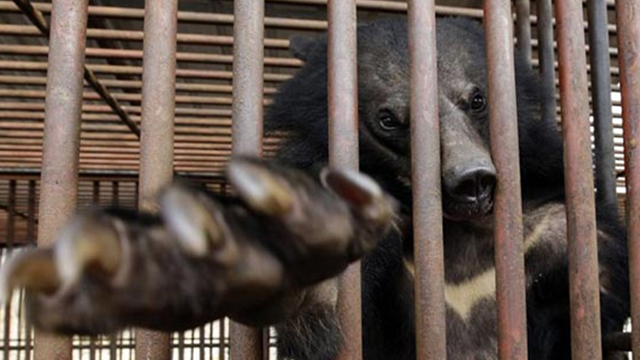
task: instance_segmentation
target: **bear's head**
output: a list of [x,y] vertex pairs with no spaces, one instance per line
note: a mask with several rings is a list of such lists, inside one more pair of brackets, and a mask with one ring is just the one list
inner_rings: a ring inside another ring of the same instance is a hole
[[[437,52],[443,207],[445,217],[450,220],[471,220],[484,217],[491,212],[496,181],[496,171],[490,152],[487,75],[484,35],[481,25],[475,21],[459,18],[444,18],[437,21]],[[358,27],[358,95],[361,169],[381,182],[387,191],[408,205],[411,194],[410,135],[410,96],[408,42],[406,22],[399,20],[385,20]],[[268,131],[279,130],[291,132],[293,136],[281,153],[281,158],[294,165],[312,168],[327,161],[327,70],[326,37],[311,40],[296,37],[290,42],[294,55],[305,61],[305,65],[292,80],[285,84],[268,112],[266,126]],[[562,145],[555,119],[541,119],[541,91],[535,74],[527,61],[516,55],[518,122],[523,197],[525,201],[559,196],[563,194]]]

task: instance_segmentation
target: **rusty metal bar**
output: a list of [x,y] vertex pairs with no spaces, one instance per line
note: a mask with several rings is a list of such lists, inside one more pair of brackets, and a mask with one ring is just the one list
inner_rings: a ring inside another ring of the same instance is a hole
[[[97,180],[101,181],[105,180],[134,181],[138,179],[138,174],[134,171],[126,171],[122,170],[112,171],[84,170],[79,173],[79,178],[84,181],[90,181]],[[0,180],[9,180],[13,179],[20,180],[35,180],[40,178],[40,169],[15,169],[0,167]],[[218,174],[204,173],[183,173],[179,172],[176,174],[182,178],[198,182],[217,183],[224,181],[223,177]]]
[[[28,124],[38,125],[37,129],[42,127],[39,121],[44,119],[44,112],[26,111],[4,111],[0,110],[0,121],[4,121],[7,123],[16,123],[18,120],[22,124],[29,126]],[[176,124],[184,126],[205,125],[223,128],[230,127],[231,125],[231,118],[213,117],[209,118],[197,117],[176,117]],[[119,125],[119,124],[111,122],[117,120],[116,116],[110,114],[98,113],[87,113],[82,114],[83,120],[89,122],[98,122],[103,123],[107,121],[114,125]],[[140,116],[135,116],[131,117],[136,121],[140,120]],[[201,114],[204,116],[212,116],[209,114]],[[113,151],[117,151],[120,149],[110,149]]]
[[[87,39],[101,39],[131,41],[142,41],[145,34],[141,31],[92,28],[88,28],[87,33]],[[178,33],[176,42],[193,45],[208,45],[229,46],[233,46],[233,37],[229,36],[196,34]],[[26,25],[17,25],[8,24],[4,25],[0,25],[0,34],[4,35],[25,36],[41,36],[42,34],[37,27]],[[289,39],[266,38],[264,41],[264,46],[270,48],[289,49]]]
[[487,53],[489,110],[492,157],[497,171],[497,183],[494,199],[494,228],[496,279],[496,290],[498,314],[498,355],[501,360],[527,360],[527,338],[525,276],[520,174],[515,72],[514,66],[513,25],[511,15],[511,4],[509,0],[485,0],[484,5]]
[[[27,224],[27,240],[29,244],[35,244],[36,242],[35,236],[36,216],[36,210],[35,206],[36,198],[36,184],[35,180],[29,180],[28,185]],[[30,328],[27,332],[29,339],[25,341],[27,341],[28,347],[30,346],[30,337],[31,333]],[[31,359],[27,354],[26,359]]]
[[[176,84],[176,91],[182,91],[195,92],[232,94],[232,86],[230,85],[191,83],[186,83],[182,82]],[[46,85],[46,76],[7,75],[0,75],[0,84],[8,84],[16,86],[31,85]],[[104,86],[112,88],[141,90],[142,82],[137,80],[131,80],[105,79],[100,81]],[[278,90],[274,87],[267,87],[264,89],[265,95],[275,94]],[[135,121],[135,116],[130,117]]]
[[94,180],[92,183],[92,204],[97,205],[99,205],[100,201],[100,181]]
[[[226,349],[227,345],[226,338],[225,324],[225,320],[224,318],[219,320],[219,351],[220,359],[222,360],[226,360]],[[223,189],[225,188],[223,185]],[[212,328],[212,332],[213,334],[213,330]]]
[[[130,120],[126,111],[121,108],[117,101],[105,87],[100,82],[92,71],[88,67],[83,67],[84,77],[88,83],[92,86],[101,97],[112,109],[130,129],[136,136],[140,137],[140,132],[136,125]],[[46,36],[51,36],[50,28],[41,12],[35,8],[29,0],[14,0],[14,2],[37,28]],[[47,48],[47,53],[49,53]]]
[[15,229],[16,207],[16,193],[17,187],[16,180],[10,180],[9,183],[8,195],[7,212],[7,221],[6,228],[7,236],[6,243],[8,248],[12,250],[15,246]]
[[[14,249],[16,232],[15,231],[16,209],[16,180],[9,180],[8,193],[6,228],[6,239],[7,253],[9,256]],[[11,326],[12,322],[11,318],[11,308],[12,302],[10,297],[4,307],[4,325],[3,354],[5,359],[9,359],[11,336]]]
[[[241,155],[262,156],[263,128],[263,114],[264,60],[264,4],[264,0],[234,0],[234,16],[233,33],[234,37],[233,58],[233,104],[232,147],[233,155]],[[260,360],[269,355],[263,352],[262,343],[262,330],[258,328],[253,328],[234,322],[230,322],[230,355],[231,359],[254,360]]]
[[551,0],[536,0],[537,12],[539,21],[537,25],[539,44],[539,65],[541,78],[542,98],[542,119],[554,119],[556,115],[555,82],[555,66],[554,43],[553,12]]
[[[358,119],[357,62],[356,0],[329,0],[327,6],[328,28],[328,107],[329,163],[333,168],[359,170]],[[361,268],[359,261],[348,267],[339,278],[339,290],[337,310],[344,338],[343,347],[337,360],[362,360]]]
[[[230,117],[232,113],[231,109],[189,108],[176,108],[175,110],[177,115],[200,115],[209,117],[218,116]],[[12,102],[0,102],[0,110],[27,110],[29,111],[44,110],[44,104],[38,103]],[[83,104],[83,111],[90,112],[97,112],[101,113],[110,112],[110,110],[107,106],[99,105]],[[142,108],[133,106],[124,106],[130,113],[140,113]]]
[[256,5],[255,1],[244,0],[234,2],[234,14],[236,21],[234,25],[234,59],[233,72],[234,76],[233,87],[233,154],[249,154],[261,157],[262,152],[263,130],[262,126],[263,110],[263,64],[264,52],[262,41],[264,34],[263,18],[264,14],[264,3],[260,0]]
[[516,8],[516,21],[517,26],[516,29],[517,47],[519,51],[519,55],[530,62],[532,58],[531,54],[532,50],[531,41],[531,29],[530,6],[530,0],[515,0]]
[[112,181],[112,188],[111,201],[111,205],[116,207],[120,205],[120,193],[119,188],[120,182],[116,181]]
[[446,358],[446,311],[444,291],[444,262],[441,190],[440,140],[437,80],[436,32],[435,5],[434,1],[410,0],[408,4],[408,27],[411,91],[410,101],[412,172],[414,252],[415,274],[414,286],[415,300],[416,353],[418,360],[440,360]]
[[134,203],[134,207],[137,211],[139,209],[140,199],[140,195],[139,197],[140,191],[139,178],[138,181],[135,181],[134,190],[134,197],[133,195]]
[[[232,72],[226,71],[198,70],[192,69],[176,69],[176,76],[180,78],[208,79],[223,80],[231,80],[233,76]],[[132,66],[105,65],[93,64],[88,64],[86,67],[95,73],[99,73],[113,75],[120,75],[124,74],[131,75],[142,75],[142,67]],[[0,70],[42,71],[47,71],[47,62],[23,61],[0,60]],[[263,80],[270,82],[282,82],[290,79],[291,75],[284,74],[266,73]],[[126,110],[128,106],[122,106]]]
[[[140,151],[140,196],[138,204],[141,210],[153,211],[157,208],[154,198],[161,187],[172,181],[174,165],[173,161],[175,92],[177,17],[178,0],[145,0],[144,28],[145,38],[143,45],[143,74]],[[170,360],[171,347],[169,334],[148,330],[136,329],[136,360]]]
[[[190,96],[180,95],[175,98],[176,103],[219,105],[231,105],[233,100],[229,97],[218,97],[196,96]],[[40,90],[30,90],[8,89],[0,89],[0,98],[24,98],[37,99],[44,98],[47,92]],[[118,93],[113,95],[115,99],[126,101],[141,101],[142,94]],[[85,100],[100,100],[100,95],[95,93],[84,93],[83,98]],[[269,104],[270,100],[266,100],[264,104]],[[131,123],[135,125],[135,121]]]
[[626,202],[630,272],[631,307],[631,318],[633,329],[631,342],[633,350],[633,360],[640,360],[640,217],[640,151],[637,144],[640,139],[640,59],[637,55],[640,51],[640,2],[633,0],[617,0],[616,5],[616,19],[618,27],[618,43],[621,54],[619,59],[621,71],[621,87],[624,133],[625,162],[627,195]]
[[589,123],[589,102],[587,86],[587,72],[583,23],[583,9],[580,1],[555,1],[559,65],[559,74],[561,97],[561,114],[563,131],[567,221],[571,320],[571,339],[572,357],[576,360],[598,360],[602,358],[600,321],[599,280],[593,172]]
[[[233,64],[233,56],[224,54],[206,53],[180,52],[176,55],[178,62],[187,62],[213,64]],[[142,59],[144,53],[140,50],[120,49],[92,48],[86,48],[86,57],[97,58],[134,59]],[[42,45],[4,45],[0,44],[0,53],[5,54],[17,54],[22,55],[45,56],[48,52],[48,46]],[[264,66],[295,68],[302,66],[303,62],[299,59],[284,57],[266,57],[264,60]],[[93,85],[91,77],[86,80]],[[95,91],[99,91],[97,87]]]
[[614,140],[612,118],[611,84],[609,48],[609,35],[607,31],[608,18],[606,0],[587,0],[587,9],[589,24],[588,32],[589,38],[590,55],[592,105],[593,109],[594,127],[595,160],[596,172],[595,181],[597,191],[596,195],[599,200],[611,204],[615,204],[617,200],[614,149]]
[[[54,236],[75,210],[77,199],[78,169],[83,82],[85,40],[88,0],[55,0],[53,4],[51,19],[50,41],[51,51],[48,58],[48,73],[45,126],[40,196],[38,240],[38,246],[51,245],[54,240]],[[34,348],[35,352],[35,360],[64,360],[71,359],[71,341],[67,338],[36,332]]]

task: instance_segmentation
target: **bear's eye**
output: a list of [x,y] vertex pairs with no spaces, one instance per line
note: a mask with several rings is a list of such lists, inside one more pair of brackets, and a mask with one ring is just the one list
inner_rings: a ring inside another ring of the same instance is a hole
[[486,100],[484,96],[480,93],[476,92],[472,97],[470,103],[470,108],[475,112],[482,112],[486,107]]
[[379,123],[382,129],[389,131],[394,130],[395,130],[401,127],[402,125],[393,114],[388,111],[384,110],[379,113],[378,118]]

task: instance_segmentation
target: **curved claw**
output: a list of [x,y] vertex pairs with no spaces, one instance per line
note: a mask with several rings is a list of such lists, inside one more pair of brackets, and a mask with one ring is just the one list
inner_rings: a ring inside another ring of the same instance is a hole
[[15,287],[24,287],[28,289],[47,293],[51,293],[58,289],[61,283],[60,279],[57,274],[51,250],[39,249],[35,249],[22,252],[11,259],[4,265],[0,272],[0,304],[10,301],[11,295]]
[[324,186],[346,201],[363,215],[367,219],[375,222],[386,223],[393,217],[395,211],[394,204],[388,196],[386,196],[381,187],[372,179],[366,175],[355,171],[333,170],[326,168],[321,172],[321,181]]
[[121,264],[121,247],[118,233],[115,227],[105,221],[94,216],[76,216],[62,231],[54,247],[54,254],[56,268],[61,279],[65,285],[77,283],[86,269],[91,268],[110,276],[115,275]]
[[198,201],[196,195],[178,187],[170,187],[163,192],[160,198],[161,208],[162,215],[167,225],[176,236],[181,247],[192,256],[204,256],[212,249],[220,248],[223,244],[224,240],[224,234],[211,211]]
[[249,162],[236,160],[228,165],[227,172],[227,176],[229,180],[236,188],[241,198],[245,201],[253,208],[267,215],[278,216],[288,214],[293,207],[294,199],[291,188],[282,181],[265,169]]

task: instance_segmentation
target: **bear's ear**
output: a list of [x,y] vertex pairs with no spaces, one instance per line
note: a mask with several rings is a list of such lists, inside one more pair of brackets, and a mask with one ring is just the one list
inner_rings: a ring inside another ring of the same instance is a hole
[[304,61],[308,60],[317,42],[317,39],[305,36],[292,36],[290,39],[290,43],[289,48],[293,56],[298,59]]

